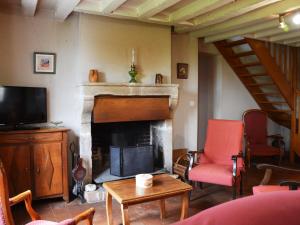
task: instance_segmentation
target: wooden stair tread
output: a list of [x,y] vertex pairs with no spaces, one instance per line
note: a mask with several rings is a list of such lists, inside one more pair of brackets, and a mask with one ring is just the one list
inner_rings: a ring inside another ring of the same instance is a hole
[[254,83],[250,84],[245,84],[250,87],[265,86],[273,86],[276,84],[272,83]]
[[277,92],[255,92],[251,94],[256,95],[270,95],[281,96],[281,94]]
[[246,67],[258,66],[262,66],[263,65],[259,62],[252,62],[254,63],[250,63],[238,65],[233,65],[233,67],[241,68]]
[[228,42],[226,44],[222,44],[222,47],[232,47],[245,44],[248,44],[246,40],[244,39],[242,39],[240,40]]
[[241,74],[238,76],[243,78],[246,77],[251,77],[264,76],[268,76],[268,74],[264,73],[259,73],[257,74]]
[[287,104],[287,102],[283,102],[277,101],[279,102],[264,101],[258,101],[258,103],[263,104]]
[[237,53],[233,56],[238,58],[240,57],[243,57],[253,55],[255,55],[255,52],[253,51],[248,51],[244,52]]
[[273,112],[278,113],[276,112],[281,113],[289,113],[292,111],[290,110],[275,109],[263,109],[263,111],[269,112]]

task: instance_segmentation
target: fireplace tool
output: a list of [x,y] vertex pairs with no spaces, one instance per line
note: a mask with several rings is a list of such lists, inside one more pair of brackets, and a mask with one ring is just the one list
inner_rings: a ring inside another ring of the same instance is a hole
[[72,171],[72,176],[75,181],[75,185],[74,185],[72,193],[76,196],[80,198],[81,202],[82,203],[86,202],[85,201],[83,194],[83,181],[86,175],[86,169],[84,168],[82,164],[83,160],[78,155],[77,158],[77,162],[75,167]]

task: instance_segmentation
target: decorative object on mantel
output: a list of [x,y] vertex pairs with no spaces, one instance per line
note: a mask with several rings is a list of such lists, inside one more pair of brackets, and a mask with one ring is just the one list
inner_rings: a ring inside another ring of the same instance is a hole
[[37,74],[56,74],[56,55],[55,53],[39,52],[34,52],[33,56],[34,66],[34,73]]
[[129,73],[131,79],[130,79],[129,83],[137,83],[137,82],[136,78],[137,74],[135,63],[135,49],[132,49],[132,58],[131,65]]
[[91,69],[89,72],[89,82],[93,83],[98,82],[98,70],[94,69]]
[[177,63],[177,78],[180,79],[188,79],[188,64],[186,63]]
[[82,158],[78,158],[75,168],[72,171],[72,176],[76,183],[75,184],[73,188],[73,193],[74,195],[79,197],[80,198],[82,203],[86,202],[85,201],[83,194],[83,181],[86,175],[86,169],[83,167],[82,162],[83,162]]
[[155,84],[162,84],[163,82],[163,78],[162,74],[156,74],[155,79]]

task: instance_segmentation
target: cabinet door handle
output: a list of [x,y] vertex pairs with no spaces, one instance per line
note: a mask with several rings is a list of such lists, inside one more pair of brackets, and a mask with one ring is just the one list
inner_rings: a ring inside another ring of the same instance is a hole
[[40,174],[40,168],[37,168],[36,172],[38,173],[36,174]]

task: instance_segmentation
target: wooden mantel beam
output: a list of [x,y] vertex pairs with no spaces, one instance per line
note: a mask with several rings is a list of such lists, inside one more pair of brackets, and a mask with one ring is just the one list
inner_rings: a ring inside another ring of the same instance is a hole
[[148,18],[153,16],[164,10],[169,7],[181,1],[182,0],[146,0],[144,3],[137,8],[137,11],[140,18]]
[[34,16],[35,14],[38,2],[38,0],[21,0],[21,4],[23,12],[24,15],[29,16]]
[[64,21],[72,12],[77,5],[79,4],[80,0],[65,0],[63,1],[57,1],[57,5],[55,13],[55,17],[56,19]]

